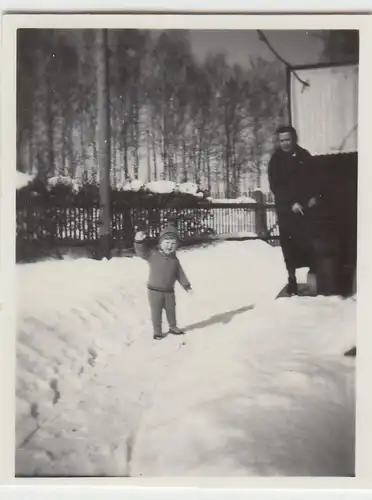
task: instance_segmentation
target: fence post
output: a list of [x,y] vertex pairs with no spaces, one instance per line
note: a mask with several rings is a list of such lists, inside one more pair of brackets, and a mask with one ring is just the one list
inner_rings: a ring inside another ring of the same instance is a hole
[[268,233],[266,213],[265,202],[264,196],[262,190],[257,189],[252,193],[252,197],[256,200],[255,215],[255,230],[256,234],[260,237],[267,237]]
[[132,211],[130,206],[124,205],[123,210],[123,235],[124,245],[127,249],[133,247],[133,243],[135,231],[135,227],[134,215],[132,218]]

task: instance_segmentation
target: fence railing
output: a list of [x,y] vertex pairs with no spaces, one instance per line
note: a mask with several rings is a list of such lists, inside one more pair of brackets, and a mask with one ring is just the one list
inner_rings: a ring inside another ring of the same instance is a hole
[[[112,241],[113,247],[124,248],[131,248],[135,231],[144,229],[151,238],[155,238],[165,224],[171,220],[176,222],[182,239],[185,243],[194,239],[254,239],[261,238],[273,244],[278,240],[279,233],[274,205],[257,203],[239,204],[213,204],[182,207],[168,207],[164,208],[146,207],[113,206],[111,221]],[[22,254],[22,247],[32,244],[42,247],[56,248],[66,246],[76,246],[93,245],[99,241],[100,233],[100,210],[98,206],[55,206],[27,203],[24,207],[17,206],[17,250]]]

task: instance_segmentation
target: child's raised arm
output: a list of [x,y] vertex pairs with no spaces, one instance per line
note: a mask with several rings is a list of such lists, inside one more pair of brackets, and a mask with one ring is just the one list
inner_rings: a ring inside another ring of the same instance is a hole
[[134,241],[134,249],[137,256],[145,260],[147,260],[149,256],[149,248],[147,244],[148,242],[146,241],[147,237],[145,233],[142,231],[140,231],[136,233]]

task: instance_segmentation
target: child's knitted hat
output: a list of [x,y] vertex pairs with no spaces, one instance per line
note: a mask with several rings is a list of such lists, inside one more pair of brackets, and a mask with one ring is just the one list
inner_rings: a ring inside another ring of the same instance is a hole
[[180,240],[180,236],[179,233],[177,229],[174,225],[170,224],[163,228],[163,229],[160,233],[159,238],[159,242],[165,238]]

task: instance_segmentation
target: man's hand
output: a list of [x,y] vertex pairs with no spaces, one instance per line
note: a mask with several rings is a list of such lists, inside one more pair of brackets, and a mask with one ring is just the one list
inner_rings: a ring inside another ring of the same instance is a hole
[[313,197],[309,200],[308,205],[309,209],[310,208],[314,207],[317,203],[317,201],[316,197]]
[[294,203],[292,206],[292,211],[295,213],[301,213],[303,216],[304,214],[302,205],[298,203]]
[[146,238],[146,234],[142,231],[140,231],[136,233],[135,237],[135,241],[139,242],[144,240]]

